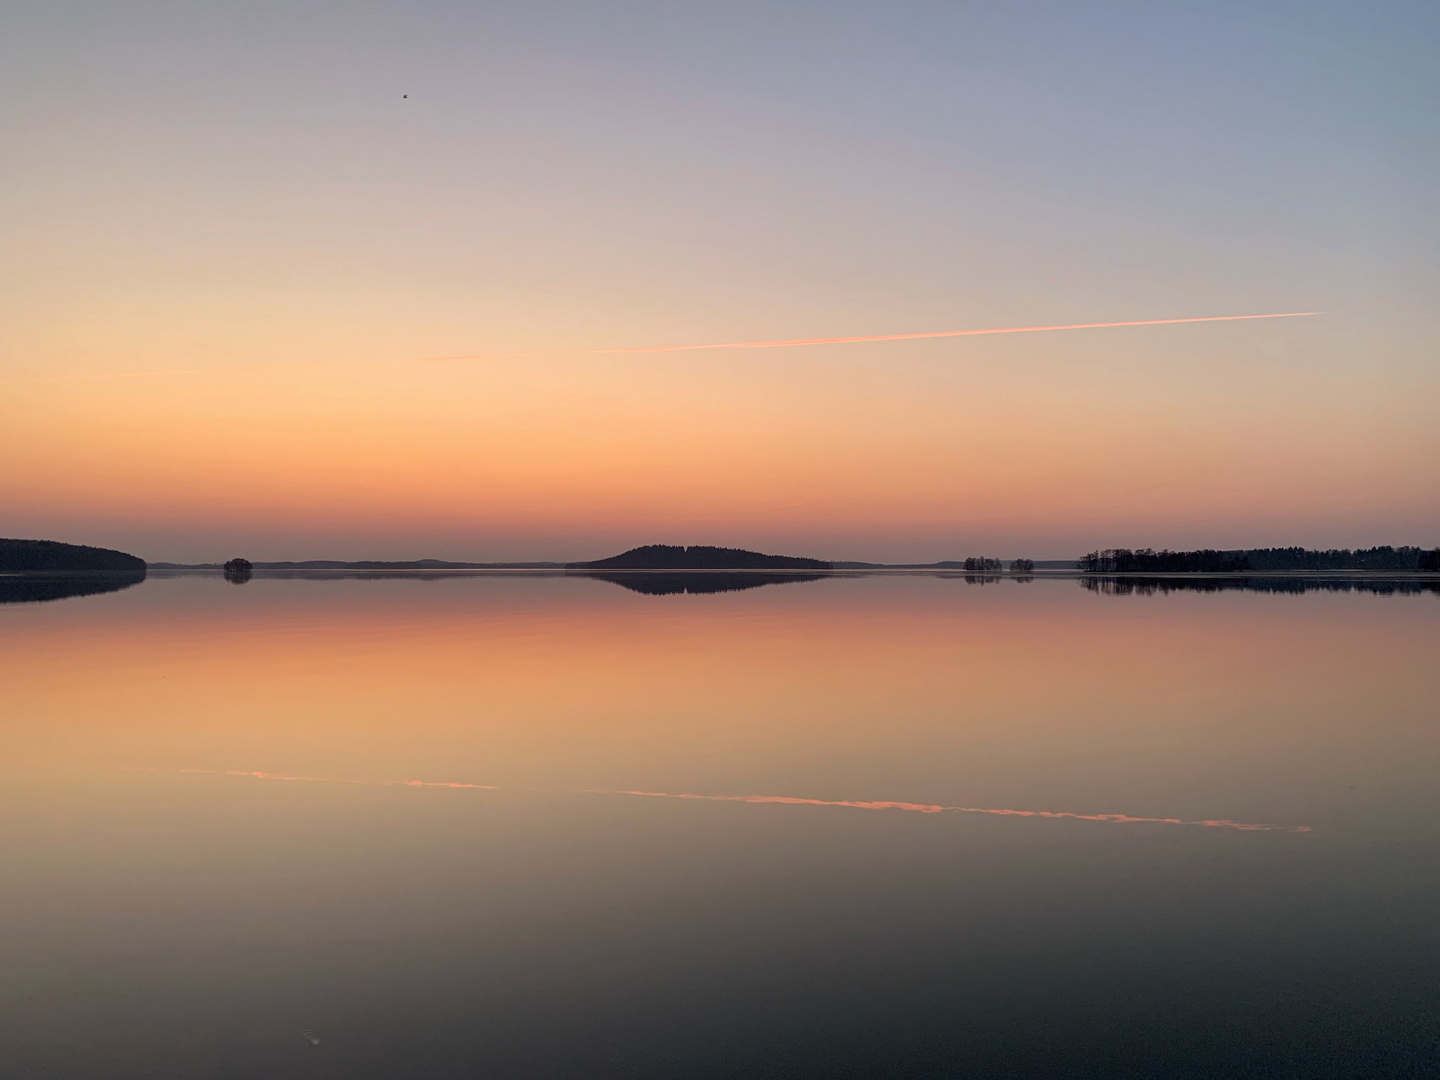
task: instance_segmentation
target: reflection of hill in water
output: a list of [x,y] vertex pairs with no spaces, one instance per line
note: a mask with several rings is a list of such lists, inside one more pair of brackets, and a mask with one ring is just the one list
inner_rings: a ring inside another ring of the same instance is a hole
[[787,573],[732,571],[691,572],[675,571],[623,571],[603,573],[579,573],[579,576],[590,577],[620,585],[629,590],[652,595],[716,593],[750,589],[768,585],[818,580],[831,575],[824,573]]
[[1157,578],[1128,577],[1123,578],[1086,577],[1079,581],[1084,588],[1108,595],[1150,595],[1184,591],[1206,592],[1241,591],[1296,594],[1310,592],[1365,592],[1386,595],[1431,593],[1440,594],[1440,580],[1374,579],[1335,579],[1260,577],[1197,578],[1191,579],[1177,577]]
[[112,592],[130,587],[145,580],[146,574],[143,569],[135,573],[113,574],[94,574],[70,576],[30,575],[7,577],[0,577],[0,604],[53,601],[73,597]]

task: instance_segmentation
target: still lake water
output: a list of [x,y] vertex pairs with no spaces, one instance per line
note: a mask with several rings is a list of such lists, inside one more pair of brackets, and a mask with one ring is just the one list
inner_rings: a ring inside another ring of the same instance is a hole
[[1063,579],[981,585],[932,576],[853,576],[704,595],[649,595],[583,576],[507,575],[223,579],[177,573],[104,595],[0,606],[0,905],[0,1076],[9,1077],[1339,1077],[1440,1076],[1440,595],[1351,592],[1106,594]]

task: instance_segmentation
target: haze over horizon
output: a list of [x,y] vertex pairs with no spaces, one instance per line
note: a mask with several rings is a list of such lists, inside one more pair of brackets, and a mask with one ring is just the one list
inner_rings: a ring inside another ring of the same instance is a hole
[[[1440,12],[1430,5],[1144,5],[734,4],[708,11],[659,5],[221,4],[59,2],[11,6],[0,40],[0,134],[10,166],[1,195],[0,534],[115,547],[154,561],[352,559],[583,560],[650,543],[708,544],[837,560],[928,561],[978,554],[1057,560],[1116,543],[1187,549],[1440,543],[1437,198]],[[829,344],[806,349],[646,349],[1317,311],[1310,317]]]

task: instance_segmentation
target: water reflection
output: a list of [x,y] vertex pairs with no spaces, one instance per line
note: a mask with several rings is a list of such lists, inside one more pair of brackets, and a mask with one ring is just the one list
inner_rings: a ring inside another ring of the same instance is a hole
[[258,573],[244,589],[209,574],[154,573],[143,587],[93,602],[0,607],[0,836],[1,1074],[81,1080],[449,1077],[540,1078],[1006,1078],[1427,1076],[1434,1072],[1440,976],[1433,898],[1440,892],[1440,695],[1432,664],[1440,610],[1433,597],[1318,588],[1287,596],[1232,586],[1209,596],[1174,587],[1130,604],[1045,574],[1023,588],[968,587],[963,574],[833,574],[793,588],[727,590],[686,604],[564,573]]
[[1351,578],[1347,579],[1282,577],[1102,577],[1086,576],[1079,580],[1083,588],[1106,595],[1134,595],[1147,596],[1177,592],[1197,592],[1208,593],[1238,591],[1290,594],[1318,592],[1341,593],[1355,592],[1383,595],[1432,593],[1440,595],[1440,579],[1406,579]]
[[134,573],[116,574],[95,574],[71,576],[28,575],[0,576],[0,604],[44,602],[83,596],[114,592],[134,586],[146,580],[146,572],[142,570]]
[[[631,790],[587,789],[554,794],[641,797],[687,801],[816,807],[936,814],[954,813],[1029,818],[1059,819],[1117,824],[1159,824],[1225,828],[1245,832],[1286,831],[1296,833],[1310,833],[1311,826],[1239,822],[1226,818],[1194,820],[1175,817],[1134,816],[1123,813],[1081,813],[1066,811],[1008,808],[989,808],[917,803],[892,800],[830,800],[788,795],[744,795],[683,793]],[[494,785],[415,779],[365,779],[285,774],[251,770],[173,769],[180,775],[212,775],[286,783],[354,785],[372,787],[463,790],[492,792],[505,790]],[[126,769],[139,772],[164,770]]]

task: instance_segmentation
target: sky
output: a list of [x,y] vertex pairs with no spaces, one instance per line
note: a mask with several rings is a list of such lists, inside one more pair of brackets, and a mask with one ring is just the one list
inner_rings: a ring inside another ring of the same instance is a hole
[[[520,3],[10,2],[0,23],[0,534],[114,546],[154,560],[351,558],[588,559],[643,543],[717,544],[838,559],[1065,558],[1099,546],[1440,545],[1440,307],[1440,7],[1417,3]],[[1309,311],[1306,317],[759,349],[644,352],[664,346]]]

